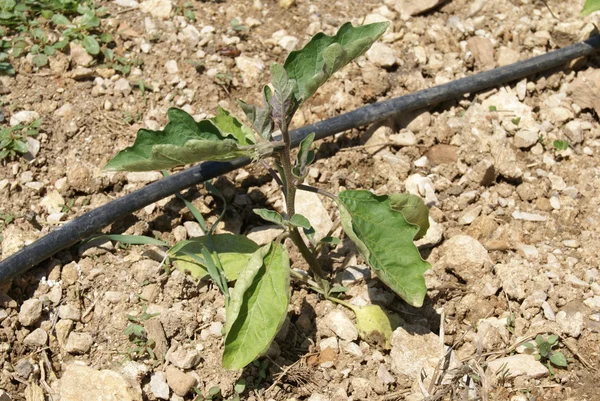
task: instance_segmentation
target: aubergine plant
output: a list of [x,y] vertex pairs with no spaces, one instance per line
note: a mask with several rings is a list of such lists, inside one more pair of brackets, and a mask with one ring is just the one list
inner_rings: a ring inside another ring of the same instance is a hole
[[589,15],[594,12],[600,10],[600,0],[586,0],[584,7],[581,12],[582,15]]
[[[214,225],[208,229],[205,236],[176,244],[168,253],[176,266],[199,278],[210,276],[224,294],[226,310],[225,339],[223,362],[224,368],[241,369],[266,352],[286,317],[290,296],[290,275],[306,281],[325,298],[349,307],[356,313],[360,333],[363,338],[388,342],[389,336],[398,323],[394,317],[377,306],[358,308],[335,297],[340,289],[331,286],[316,257],[324,243],[339,244],[341,240],[331,237],[317,238],[309,220],[295,211],[295,195],[298,190],[307,190],[331,197],[339,210],[342,228],[377,275],[385,284],[409,304],[418,307],[422,306],[426,291],[423,274],[430,266],[420,256],[413,240],[422,237],[428,229],[428,209],[420,198],[409,194],[376,195],[366,190],[346,190],[336,195],[304,184],[310,164],[315,160],[315,152],[310,149],[315,136],[311,134],[303,139],[296,155],[292,155],[289,127],[295,112],[337,71],[364,53],[386,30],[389,24],[381,22],[357,27],[345,23],[333,37],[319,32],[300,50],[291,52],[283,65],[271,64],[271,85],[263,88],[261,106],[238,102],[251,124],[245,125],[221,107],[215,117],[197,122],[184,111],[173,108],[168,111],[169,122],[162,131],[140,130],[133,145],[118,153],[107,165],[107,169],[131,171],[159,170],[201,161],[226,161],[245,156],[263,162],[282,189],[286,207],[285,213],[264,209],[253,210],[261,217],[284,228],[284,234],[269,244],[260,246],[242,235],[213,234]],[[309,265],[313,278],[290,269],[289,256],[283,242],[288,236]],[[272,168],[263,160],[272,156],[276,168]]]

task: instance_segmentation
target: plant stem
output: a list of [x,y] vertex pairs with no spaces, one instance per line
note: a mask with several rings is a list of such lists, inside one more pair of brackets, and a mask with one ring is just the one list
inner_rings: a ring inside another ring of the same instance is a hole
[[300,273],[294,269],[290,269],[290,273],[297,279],[311,286],[311,288],[319,293],[322,291],[319,287],[320,287],[318,283],[311,279],[310,279],[308,275],[305,275]]
[[315,254],[310,250],[302,238],[298,229],[295,227],[290,230],[290,238],[298,248],[303,257],[307,262],[309,266],[317,276],[320,280],[325,280],[325,276]]
[[[284,143],[280,160],[285,178],[286,189],[285,196],[288,219],[291,219],[295,213],[295,205],[296,183],[295,178],[292,173],[291,150],[291,139],[287,128],[287,121],[283,121],[280,127]],[[325,297],[328,297],[329,288],[329,284],[314,252],[311,251],[304,241],[296,227],[290,229],[290,238],[297,247],[313,272],[317,276],[319,285]]]
[[291,157],[291,139],[287,130],[287,127],[281,127],[282,134],[285,144],[282,150],[282,157],[280,158],[282,167],[285,177],[285,182],[286,186],[285,191],[285,196],[288,218],[291,219],[295,213],[295,200],[296,186],[292,172]]

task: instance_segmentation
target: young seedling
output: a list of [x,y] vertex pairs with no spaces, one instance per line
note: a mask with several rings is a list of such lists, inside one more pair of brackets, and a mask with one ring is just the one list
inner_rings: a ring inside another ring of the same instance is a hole
[[[100,31],[100,19],[107,14],[107,9],[103,7],[95,7],[90,0],[7,0],[0,2],[0,36],[12,36],[12,41],[0,41],[0,73],[14,75],[14,69],[8,61],[10,49],[12,58],[22,57],[29,54],[33,56],[31,60],[34,65],[39,68],[47,65],[50,58],[58,51],[62,51],[71,42],[81,44],[90,55],[97,56],[102,48],[102,43],[107,44],[113,41],[111,33]],[[53,39],[46,33],[53,30],[58,31],[61,36],[59,40]]]
[[568,149],[569,147],[569,141],[567,140],[554,140],[553,142],[553,146],[555,151],[563,151]]
[[[333,37],[319,32],[301,49],[290,53],[283,65],[275,63],[270,66],[271,83],[262,89],[262,104],[257,106],[239,102],[251,126],[246,125],[220,107],[215,117],[197,122],[184,111],[173,108],[168,111],[169,122],[162,131],[140,130],[133,145],[118,153],[107,165],[106,169],[132,171],[160,170],[201,161],[226,161],[245,156],[262,163],[280,186],[285,203],[285,212],[263,209],[253,211],[263,219],[281,226],[285,232],[270,244],[260,246],[241,235],[213,233],[216,223],[210,228],[204,226],[205,236],[176,244],[168,253],[179,269],[190,271],[194,277],[202,278],[210,276],[224,294],[226,307],[225,340],[223,364],[228,369],[242,369],[267,351],[286,317],[290,298],[290,275],[306,282],[325,298],[349,307],[356,313],[359,331],[364,338],[386,345],[392,331],[397,325],[396,319],[378,306],[355,307],[337,298],[341,288],[332,288],[328,276],[317,259],[323,243],[336,244],[340,240],[332,237],[317,238],[309,218],[296,212],[296,194],[298,190],[309,191],[331,198],[338,209],[343,230],[382,282],[412,306],[421,307],[427,290],[423,274],[430,266],[421,257],[413,241],[425,235],[428,228],[428,209],[419,197],[408,194],[377,195],[365,190],[347,190],[334,194],[304,184],[310,167],[317,155],[311,148],[316,135],[310,134],[301,141],[297,153],[292,153],[293,144],[289,129],[294,114],[334,73],[366,52],[387,29],[389,23],[377,23],[356,27],[346,22]],[[291,269],[284,238],[289,238],[305,260],[312,277]],[[273,157],[274,165],[267,163],[267,157]]]
[[0,161],[8,157],[14,158],[18,155],[23,155],[28,152],[27,141],[27,137],[37,136],[39,132],[39,128],[42,120],[38,119],[28,124],[20,124],[10,127],[4,127],[0,128]]
[[541,335],[537,335],[534,343],[529,342],[524,344],[525,347],[535,353],[535,358],[546,365],[552,376],[555,374],[553,366],[563,368],[567,367],[567,361],[563,353],[559,351],[553,351],[553,348],[558,345],[558,336],[554,335],[551,335],[545,338]]
[[129,322],[128,326],[124,329],[124,334],[127,335],[132,345],[128,352],[130,358],[135,359],[140,358],[147,354],[151,359],[156,360],[156,356],[153,351],[154,341],[150,339],[148,339],[146,331],[143,326],[144,322],[145,322],[153,317],[158,316],[158,314],[150,314],[146,312],[146,308],[144,305],[142,314],[138,316],[128,315],[126,316]]

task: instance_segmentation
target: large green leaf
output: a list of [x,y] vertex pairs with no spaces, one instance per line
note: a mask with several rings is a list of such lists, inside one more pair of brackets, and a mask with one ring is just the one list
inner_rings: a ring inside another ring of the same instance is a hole
[[241,100],[238,101],[238,104],[245,114],[255,130],[263,139],[270,140],[272,129],[273,131],[273,121],[271,115],[272,109],[271,111],[270,99],[272,95],[270,87],[265,85],[263,88],[263,97],[262,106],[258,107],[247,103]]
[[389,197],[390,206],[394,211],[401,212],[407,221],[412,224],[416,225],[420,228],[414,239],[417,240],[423,237],[426,233],[429,227],[429,211],[423,200],[418,196],[407,193],[403,193],[401,194],[390,194]]
[[307,176],[308,172],[308,167],[313,163],[315,158],[315,154],[314,150],[310,150],[315,137],[315,133],[309,133],[300,143],[299,148],[295,162],[292,171],[293,175],[298,178],[303,179]]
[[134,145],[120,152],[106,165],[105,169],[132,171],[142,171],[159,170],[201,161],[225,161],[234,159],[241,156],[254,156],[256,151],[251,144],[251,137],[247,136],[248,129],[224,110],[220,110],[218,115],[214,119],[197,122],[187,112],[172,107],[168,112],[169,123],[165,127],[163,131],[155,131],[144,129],[139,130]]
[[297,84],[295,80],[289,78],[287,72],[284,67],[277,63],[273,63],[270,68],[271,74],[271,82],[273,86],[273,93],[270,99],[271,113],[275,125],[279,127],[287,127],[293,117],[301,102],[298,99],[296,94]]
[[253,131],[248,127],[243,124],[233,116],[226,110],[219,106],[216,117],[209,119],[224,135],[228,135],[234,137],[240,145],[251,145],[255,143]]
[[263,208],[255,208],[257,209],[253,209],[253,212],[259,216],[264,220],[270,222],[271,222],[280,226],[284,226],[285,224],[284,218],[277,212],[276,211]]
[[226,277],[228,281],[233,281],[237,279],[240,273],[246,266],[253,253],[260,247],[258,245],[246,237],[241,235],[225,234],[216,234],[212,236],[212,243],[208,236],[199,237],[191,240],[179,242],[178,244],[169,250],[169,255],[174,261],[176,267],[181,271],[189,271],[192,276],[196,278],[205,278],[208,274],[207,268],[196,259],[184,253],[191,253],[203,258],[202,249],[206,246],[210,252],[217,252]]
[[226,316],[227,321],[225,327],[226,331],[225,346],[223,357],[223,367],[230,369],[240,369],[244,367],[268,350],[271,343],[277,334],[286,317],[289,301],[289,292],[290,270],[288,253],[281,243],[271,243],[257,250],[249,262],[247,268],[242,271],[231,293],[231,297]]
[[289,78],[297,80],[296,96],[302,103],[315,93],[318,88],[325,83],[330,76],[344,66],[367,51],[375,41],[380,38],[389,26],[389,22],[380,22],[357,27],[353,27],[350,23],[343,24],[334,37],[319,32],[300,50],[291,52],[286,59],[284,66]]
[[582,15],[588,15],[596,11],[600,10],[600,0],[586,0],[583,10],[581,12]]
[[368,191],[360,190],[348,190],[340,193],[338,203],[343,228],[347,236],[352,239],[359,251],[375,271],[379,278],[409,304],[418,307],[422,306],[427,291],[423,274],[430,266],[427,262],[423,261],[413,241],[420,228],[408,222],[402,213],[395,211],[391,208],[388,196],[377,196]]

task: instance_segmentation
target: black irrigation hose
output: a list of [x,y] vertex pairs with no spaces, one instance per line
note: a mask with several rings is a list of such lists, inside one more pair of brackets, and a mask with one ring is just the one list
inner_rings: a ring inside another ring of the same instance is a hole
[[[350,129],[385,120],[403,112],[412,111],[457,98],[467,93],[473,93],[558,67],[574,59],[591,55],[600,49],[600,36],[594,36],[588,40],[517,63],[477,74],[438,86],[403,96],[364,106],[351,112],[292,131],[292,139],[295,147],[309,133],[315,132],[318,140]],[[136,191],[89,212],[53,231],[4,260],[0,261],[0,283],[15,277],[59,252],[96,233],[102,228],[148,205],[185,189],[247,165],[252,161],[247,158],[240,158],[230,162],[206,162],[148,185]]]

